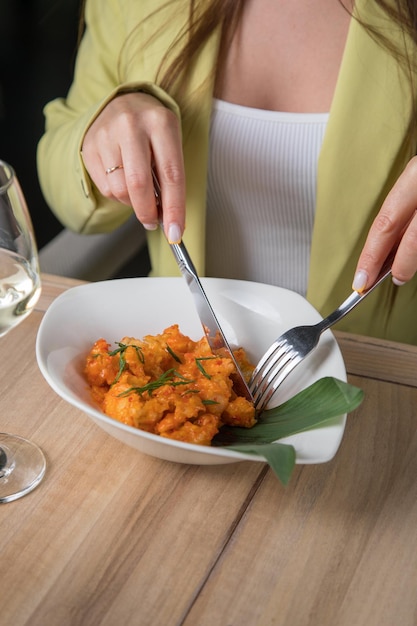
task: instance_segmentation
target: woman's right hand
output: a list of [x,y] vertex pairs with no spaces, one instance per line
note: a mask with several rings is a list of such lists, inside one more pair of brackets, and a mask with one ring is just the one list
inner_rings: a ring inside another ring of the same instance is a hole
[[92,180],[102,195],[132,207],[139,221],[149,230],[157,228],[159,222],[152,176],[153,165],[161,186],[164,228],[170,243],[178,243],[181,239],[185,225],[185,181],[180,124],[177,116],[154,97],[140,92],[119,95],[109,102],[92,124],[85,135],[82,148],[83,161]]

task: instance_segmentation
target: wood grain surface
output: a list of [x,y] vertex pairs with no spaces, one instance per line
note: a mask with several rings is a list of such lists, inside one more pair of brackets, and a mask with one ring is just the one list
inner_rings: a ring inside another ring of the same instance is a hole
[[60,399],[44,380],[37,367],[35,355],[36,333],[44,311],[57,294],[76,283],[70,280],[45,275],[42,295],[35,312],[1,341],[0,429],[30,438],[40,445],[47,456],[47,474],[38,488],[20,500],[0,506],[0,550],[3,573],[0,594],[0,626],[30,626],[417,626],[417,348],[336,332],[351,382],[365,389],[365,401],[349,418],[342,444],[335,458],[326,464],[297,466],[289,485],[284,488],[265,464],[254,462],[204,467],[170,463],[143,455],[107,435],[84,414]]

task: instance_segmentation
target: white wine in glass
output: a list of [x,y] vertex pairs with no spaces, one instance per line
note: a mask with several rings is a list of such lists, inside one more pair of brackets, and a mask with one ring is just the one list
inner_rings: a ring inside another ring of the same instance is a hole
[[[32,311],[40,295],[41,288],[37,249],[30,217],[23,194],[13,168],[5,162],[0,160],[0,338],[25,319]],[[44,476],[46,465],[44,454],[35,444],[20,436],[0,432],[0,503],[14,500],[32,491],[40,482]]]

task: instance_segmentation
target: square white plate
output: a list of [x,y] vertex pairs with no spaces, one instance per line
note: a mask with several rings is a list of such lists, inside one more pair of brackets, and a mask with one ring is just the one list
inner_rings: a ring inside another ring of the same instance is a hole
[[[82,374],[85,356],[95,341],[102,337],[112,344],[125,336],[140,338],[149,334],[160,334],[171,324],[178,324],[181,332],[198,341],[204,334],[185,281],[181,278],[132,278],[92,283],[70,289],[57,298],[48,309],[43,319],[38,333],[36,349],[38,364],[45,379],[59,396],[85,413],[109,434],[145,454],[171,461],[195,464],[221,464],[238,462],[242,460],[259,461],[259,457],[236,452],[225,448],[194,445],[168,439],[127,426],[103,414],[92,402],[86,382]],[[300,324],[316,323],[322,316],[300,295],[282,288],[251,282],[225,279],[203,278],[201,282],[231,346],[243,346],[255,364],[278,336],[287,329]],[[337,343],[331,331],[325,331],[315,351],[304,360],[284,382],[270,406],[280,404],[320,378],[330,375],[346,382],[346,369]],[[280,440],[295,445],[297,464],[319,463],[329,461],[338,450],[344,431],[346,416],[340,416],[323,426]]]

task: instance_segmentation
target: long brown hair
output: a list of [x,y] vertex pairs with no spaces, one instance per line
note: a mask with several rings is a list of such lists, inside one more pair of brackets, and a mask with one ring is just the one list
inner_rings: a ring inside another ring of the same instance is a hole
[[[246,0],[190,0],[188,26],[178,38],[183,40],[179,53],[168,66],[165,61],[167,57],[161,61],[158,83],[169,92],[175,82],[181,81],[185,77],[191,61],[211,35],[219,26],[222,30],[222,44],[217,71],[221,72],[221,51],[229,42],[239,22]],[[379,6],[390,18],[402,28],[404,34],[408,35],[417,46],[417,0],[374,0],[375,4]],[[397,49],[388,37],[368,23],[357,18],[370,35],[389,50],[398,61],[406,66],[409,70],[416,65],[416,59],[407,51]],[[345,9],[349,10],[342,0],[337,0]]]
[[[417,6],[415,0],[375,0],[376,4],[380,6],[385,12],[389,16],[403,28],[404,32],[408,34],[415,43],[417,43]],[[378,36],[382,36],[380,32]]]
[[404,35],[407,35],[415,45],[412,51],[405,46],[402,50],[395,48],[389,37],[366,22],[362,22],[362,24],[374,39],[386,47],[399,62],[408,69],[411,76],[411,71],[416,69],[417,25],[417,5],[415,0],[374,0],[376,4],[385,12],[388,17],[402,28]]
[[[222,40],[219,59],[223,58],[221,51],[226,47],[238,25],[244,6],[245,0],[201,0],[190,0],[189,7],[189,18],[188,25],[181,35],[183,44],[180,48],[180,52],[168,66],[166,62],[168,51],[161,63],[158,75],[161,86],[169,93],[174,84],[185,80],[186,74],[191,61],[215,30],[220,27],[222,31]],[[221,66],[219,62],[216,71],[221,71]]]
[[[243,11],[246,0],[189,0],[189,13],[184,28],[172,46],[180,51],[168,64],[169,50],[161,61],[160,69],[158,75],[158,82],[163,88],[170,92],[174,84],[186,80],[187,71],[193,59],[215,30],[220,27],[222,31],[222,41],[219,58],[221,60],[222,56],[221,52],[227,45],[233,35]],[[417,30],[417,0],[374,0],[375,4],[381,8],[386,14],[390,18],[401,27],[405,35],[409,36],[416,46],[413,56],[410,52],[397,49],[386,35],[371,25],[359,19],[362,25],[379,43],[387,48],[400,63],[405,64],[409,71],[416,68]],[[84,8],[87,0],[81,0],[79,31],[79,42],[85,29],[84,17]],[[164,7],[176,1],[168,0],[165,5],[156,10],[163,11]],[[342,0],[337,0],[345,9],[349,10]],[[221,62],[215,70],[221,73]]]

